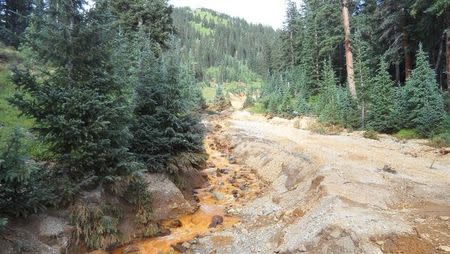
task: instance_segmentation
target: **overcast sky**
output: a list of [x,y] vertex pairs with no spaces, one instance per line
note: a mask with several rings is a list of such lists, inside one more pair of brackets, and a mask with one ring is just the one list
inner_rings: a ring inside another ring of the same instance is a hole
[[281,28],[285,16],[286,0],[169,0],[170,3],[177,7],[188,6],[192,8],[206,8],[210,9],[233,16],[243,18],[249,22],[258,24],[259,23],[271,26],[275,28]]

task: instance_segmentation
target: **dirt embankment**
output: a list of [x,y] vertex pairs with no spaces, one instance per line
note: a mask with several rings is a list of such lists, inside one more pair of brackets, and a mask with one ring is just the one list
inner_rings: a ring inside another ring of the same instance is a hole
[[251,202],[246,203],[240,211],[241,221],[231,229],[214,233],[202,238],[193,248],[194,253],[295,253],[301,252],[314,253],[447,253],[450,249],[450,155],[441,155],[438,150],[424,145],[419,141],[400,142],[388,136],[382,136],[379,141],[366,139],[358,132],[333,136],[319,135],[306,130],[294,128],[299,126],[294,120],[274,119],[268,120],[261,116],[255,116],[243,111],[238,111],[226,116],[217,116],[210,119],[212,123],[221,126],[222,132],[216,136],[217,142],[222,144],[237,163],[256,170],[262,181],[270,185],[265,191]]

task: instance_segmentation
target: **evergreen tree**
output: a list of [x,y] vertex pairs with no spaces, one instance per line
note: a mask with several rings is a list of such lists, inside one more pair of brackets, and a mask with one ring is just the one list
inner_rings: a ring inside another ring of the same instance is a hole
[[395,97],[394,88],[394,82],[390,78],[390,76],[387,70],[388,68],[387,63],[382,59],[377,74],[374,78],[372,82],[373,86],[369,88],[370,94],[370,102],[371,100],[370,108],[368,116],[368,128],[381,132],[387,132],[392,131],[394,127],[393,120],[394,101]]
[[[46,141],[57,158],[58,166],[63,174],[68,176],[75,183],[91,178],[107,184],[115,191],[119,191],[114,184],[119,184],[140,168],[127,148],[131,136],[128,130],[129,118],[129,106],[123,92],[126,84],[114,73],[115,69],[110,52],[115,48],[115,30],[110,27],[112,21],[110,16],[104,14],[108,12],[99,5],[89,13],[85,13],[83,9],[84,1],[60,0],[48,1],[48,8],[38,4],[38,13],[45,15],[33,15],[32,23],[27,36],[26,44],[33,64],[24,69],[16,69],[14,81],[19,90],[12,101],[23,113],[37,120],[35,128],[42,139]],[[51,72],[45,71],[52,68]]]
[[224,84],[221,83],[217,84],[214,97],[214,104],[217,105],[222,105],[226,103],[226,100],[225,95],[223,89],[223,85]]
[[162,58],[157,58],[154,53],[153,44],[141,35],[141,40],[146,41],[138,52],[139,66],[138,83],[136,87],[136,97],[134,114],[136,119],[132,129],[134,137],[132,145],[132,150],[146,165],[149,171],[156,172],[166,172],[172,174],[178,174],[192,167],[197,168],[203,162],[201,137],[201,133],[195,128],[197,121],[186,106],[187,99],[182,96],[183,84],[180,80],[180,71],[179,67],[180,63],[178,54],[171,51],[167,52]]
[[0,0],[0,40],[6,44],[17,48],[22,38],[23,33],[28,25],[28,20],[32,10],[32,0]]
[[113,8],[113,12],[118,18],[118,23],[130,37],[132,37],[141,31],[148,35],[153,42],[158,43],[162,48],[167,48],[167,43],[174,29],[173,27],[171,13],[172,15],[172,6],[168,5],[168,0],[111,0]]
[[320,86],[319,101],[317,107],[317,113],[320,120],[328,123],[337,124],[343,124],[343,115],[341,102],[339,96],[340,95],[338,89],[335,74],[333,70],[330,62],[329,61],[324,64],[323,77]]
[[406,114],[404,118],[406,118],[405,127],[410,128],[415,128],[423,135],[428,136],[438,128],[445,115],[443,94],[439,90],[438,85],[435,79],[435,75],[433,71],[429,66],[427,54],[422,49],[421,44],[416,56],[417,61],[415,69],[412,71],[410,79],[406,83],[404,88],[406,97],[405,99],[403,112]]
[[373,61],[371,59],[373,56],[371,50],[371,45],[363,39],[362,31],[358,31],[354,37],[354,46],[355,60],[354,64],[355,70],[355,74],[356,88],[358,96],[358,102],[360,106],[361,110],[361,122],[365,128],[366,115],[370,101],[371,101],[370,94],[373,88],[373,80],[372,75],[373,71],[370,67]]
[[0,193],[0,216],[26,216],[30,214],[42,211],[48,206],[52,205],[56,200],[56,194],[49,183],[51,178],[49,171],[40,168],[37,163],[31,160],[28,155],[28,149],[23,143],[24,135],[21,130],[15,129],[10,139],[0,154],[0,185],[2,189]]
[[287,68],[290,68],[298,64],[298,46],[299,40],[298,36],[300,35],[301,23],[300,14],[297,7],[296,3],[294,1],[288,0],[287,3],[286,19],[283,30],[281,35],[283,44],[283,57],[285,60]]

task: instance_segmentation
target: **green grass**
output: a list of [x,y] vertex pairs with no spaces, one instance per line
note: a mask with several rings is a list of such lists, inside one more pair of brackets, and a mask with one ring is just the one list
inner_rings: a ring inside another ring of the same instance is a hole
[[209,21],[210,22],[215,22],[213,23],[220,25],[227,26],[229,25],[229,21],[220,17],[215,15],[208,11],[200,9],[197,9],[194,11],[194,15],[198,16],[202,19],[205,19]]
[[214,30],[211,29],[203,26],[202,24],[191,21],[189,22],[193,28],[203,36],[209,36],[213,34],[214,34]]
[[257,114],[264,114],[266,113],[266,109],[264,107],[262,103],[255,103],[253,106],[248,109],[249,112]]
[[[19,53],[11,48],[6,48],[2,45],[0,45],[0,55],[1,59],[0,70],[0,149],[4,146],[6,141],[9,140],[11,134],[16,128],[20,128],[24,130],[27,138],[26,142],[30,150],[31,157],[43,159],[52,157],[47,152],[46,146],[35,138],[29,131],[33,127],[34,121],[31,119],[20,115],[20,111],[9,103],[8,100],[15,92],[11,79],[12,74],[8,67],[10,64],[19,62]],[[6,54],[8,57],[4,57]]]
[[395,134],[394,133],[394,137],[395,137],[401,140],[416,139],[420,138],[420,136],[415,130],[411,129],[403,129],[401,130]]
[[2,44],[0,42],[0,70],[2,70],[7,69],[10,64],[14,64],[18,62],[19,60],[19,54],[17,51],[10,47],[6,47]]
[[9,137],[9,134],[16,128],[22,128],[27,129],[31,128],[33,124],[32,120],[25,117],[21,116],[19,110],[9,104],[8,100],[14,93],[14,89],[11,83],[10,78],[11,75],[9,70],[5,69],[1,69],[0,72],[0,127],[0,140],[4,141],[5,137]]
[[202,88],[202,94],[204,98],[207,103],[212,103],[214,101],[215,93],[216,89],[213,87],[206,86]]
[[246,92],[250,90],[258,90],[261,88],[262,82],[260,81],[253,81],[248,83],[238,82],[233,82],[225,83],[224,86],[224,90],[228,92],[235,93]]

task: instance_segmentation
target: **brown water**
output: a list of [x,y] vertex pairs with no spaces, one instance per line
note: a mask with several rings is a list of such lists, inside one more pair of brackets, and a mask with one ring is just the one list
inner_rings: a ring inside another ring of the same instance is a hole
[[[178,228],[170,228],[171,234],[167,236],[152,238],[125,246],[112,251],[113,254],[123,254],[125,249],[132,246],[135,249],[141,251],[136,253],[150,254],[169,253],[178,253],[170,246],[192,240],[197,237],[201,237],[214,231],[221,230],[228,228],[239,222],[240,218],[235,216],[231,216],[226,213],[226,209],[231,207],[235,208],[240,206],[246,200],[254,198],[259,192],[261,186],[256,176],[250,170],[244,169],[240,166],[229,162],[226,155],[216,149],[213,136],[215,134],[210,134],[205,140],[205,149],[209,155],[208,164],[215,166],[204,170],[207,174],[210,185],[206,188],[197,190],[197,196],[199,199],[200,208],[193,214],[182,215],[178,218],[181,222],[182,226]],[[216,228],[209,228],[212,218],[217,215],[223,216],[224,222]],[[168,228],[171,221],[162,222],[162,226]],[[225,169],[221,173],[217,173],[217,169]]]

